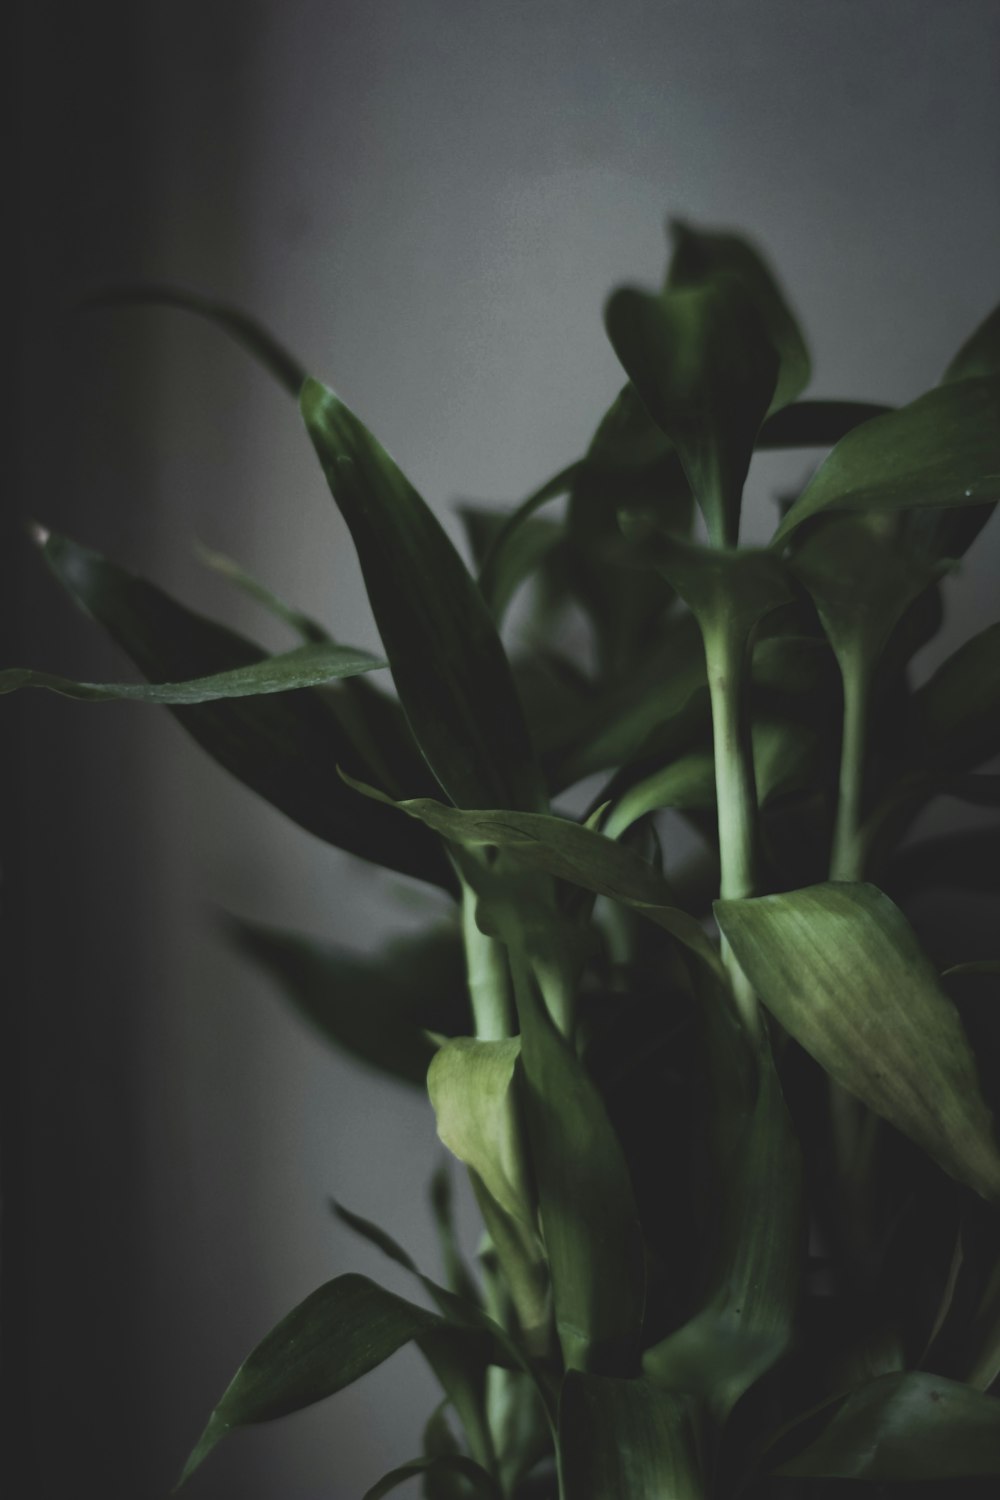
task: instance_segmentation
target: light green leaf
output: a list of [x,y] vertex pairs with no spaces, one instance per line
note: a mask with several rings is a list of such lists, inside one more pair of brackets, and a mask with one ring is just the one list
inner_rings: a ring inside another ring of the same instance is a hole
[[559,1413],[559,1444],[564,1500],[673,1500],[705,1500],[709,1492],[701,1472],[687,1402],[643,1380],[622,1380],[571,1371],[564,1380]]
[[476,1172],[491,1195],[508,1214],[530,1226],[533,1222],[532,1197],[523,1153],[515,1077],[520,1051],[520,1038],[488,1042],[456,1037],[437,1050],[428,1070],[427,1087],[436,1118],[439,1139],[455,1156]]
[[501,1492],[497,1484],[483,1468],[472,1460],[460,1454],[417,1458],[392,1470],[365,1492],[363,1500],[379,1500],[412,1477],[421,1476],[426,1480],[436,1481],[446,1476],[458,1476],[470,1482],[471,1490],[462,1492],[477,1496],[482,1496],[489,1500],[501,1500]]
[[212,1414],[205,1430],[187,1462],[179,1483],[183,1484],[224,1437],[234,1429],[266,1421],[303,1409],[341,1390],[384,1361],[399,1348],[442,1324],[438,1316],[386,1291],[364,1277],[348,1273],[326,1283],[293,1310],[257,1345],[240,1367]]
[[607,838],[617,839],[641,818],[652,812],[667,808],[694,809],[709,809],[715,806],[715,776],[713,755],[707,752],[694,752],[683,756],[636,782],[616,801],[604,823],[602,831]]
[[450,1035],[468,1030],[470,1015],[460,937],[451,929],[436,930],[389,944],[380,955],[366,956],[320,942],[307,936],[230,918],[230,927],[239,947],[278,983],[296,1010],[329,1041],[378,1070],[422,1087],[435,1049],[426,1033]]
[[719,274],[707,281],[654,295],[626,287],[611,295],[604,318],[612,346],[651,416],[674,445],[692,490],[704,515],[713,547],[736,545],[743,486],[760,426],[771,405],[779,370],[778,356],[757,309],[737,277]]
[[[334,774],[337,764],[377,782],[380,770],[361,755],[330,702],[338,693],[367,686],[361,677],[335,687],[169,707],[180,724],[223,768],[311,833],[351,853],[453,890],[455,877],[435,840],[415,828],[405,835],[388,809],[360,802]],[[48,533],[41,542],[44,559],[67,592],[125,650],[146,678],[173,683],[248,667],[265,660],[265,651],[221,624],[194,613],[151,584],[63,536]]]
[[435,516],[375,438],[331,390],[310,379],[301,392],[301,411],[332,493],[353,536],[369,597],[401,701],[415,737],[442,787],[458,806],[496,805],[537,810],[547,801],[511,673],[485,600]]
[[[884,1482],[918,1481],[1000,1474],[1000,1402],[956,1382],[923,1372],[886,1375],[854,1389],[828,1406],[833,1415],[812,1442],[793,1457],[780,1463],[775,1471],[781,1475],[812,1478],[848,1478]],[[816,1422],[807,1417],[799,1426],[814,1430]],[[785,1434],[781,1444],[794,1437],[794,1430]]]
[[668,287],[675,288],[694,285],[720,274],[732,274],[737,278],[755,305],[780,360],[778,376],[771,409],[785,408],[808,385],[811,373],[811,362],[802,332],[766,260],[745,238],[730,232],[706,232],[679,220],[672,220],[669,228],[674,247],[668,274]]
[[841,439],[778,527],[771,546],[779,546],[807,519],[828,510],[904,511],[917,508],[963,506],[996,502],[1000,494],[1000,377],[992,376],[963,380],[935,388],[905,407],[868,421]]
[[194,705],[223,699],[252,697],[321,685],[334,679],[379,669],[388,664],[362,651],[329,643],[312,643],[243,666],[181,682],[134,684],[97,684],[73,681],[47,672],[16,668],[0,670],[0,695],[27,686],[45,688],[71,698],[93,701],[120,700],[172,705]]
[[981,1094],[974,1057],[957,1012],[902,914],[882,892],[868,884],[829,883],[779,895],[716,902],[716,918],[750,984],[784,1027],[839,1084],[917,1143],[949,1173],[990,1200],[1000,1198],[1000,1161],[991,1116]]

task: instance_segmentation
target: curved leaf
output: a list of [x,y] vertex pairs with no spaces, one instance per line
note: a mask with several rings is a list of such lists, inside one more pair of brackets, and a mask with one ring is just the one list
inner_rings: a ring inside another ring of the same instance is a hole
[[712,546],[735,546],[743,487],[758,432],[772,402],[778,375],[778,357],[755,305],[735,276],[721,274],[708,281],[654,295],[627,288],[614,293],[606,306],[605,323],[612,346],[651,416],[673,443],[706,521]]
[[[339,763],[377,780],[380,771],[361,755],[333,709],[329,696],[342,689],[318,689],[168,708],[190,735],[223,768],[308,831],[348,852],[408,875],[454,890],[455,876],[434,838],[401,834],[397,818],[372,804],[367,806],[347,791],[334,770]],[[46,562],[69,595],[111,635],[148,679],[177,681],[248,667],[265,659],[264,650],[224,626],[188,610],[158,588],[65,537],[50,534],[41,547]],[[362,678],[343,684],[361,688]]]
[[390,1471],[365,1492],[363,1500],[379,1500],[410,1478],[421,1476],[427,1481],[437,1481],[447,1476],[458,1476],[470,1482],[472,1495],[483,1496],[488,1500],[501,1500],[501,1492],[497,1484],[483,1468],[471,1459],[459,1454],[449,1455],[443,1454],[437,1456],[416,1458]]
[[97,684],[75,681],[46,672],[16,668],[0,670],[0,695],[27,686],[45,688],[71,698],[92,701],[119,700],[171,705],[193,705],[225,699],[253,697],[321,685],[335,679],[383,668],[388,663],[365,652],[328,643],[312,643],[229,670],[179,682],[136,684]]
[[393,1295],[361,1275],[346,1274],[324,1284],[287,1315],[250,1353],[223,1394],[178,1481],[183,1484],[227,1434],[238,1428],[270,1420],[303,1409],[339,1391],[388,1358],[394,1351],[442,1324],[437,1315]]
[[831,447],[856,428],[875,417],[883,415],[893,409],[885,405],[863,402],[828,400],[809,400],[794,403],[771,414],[764,423],[758,437],[757,448],[786,449],[801,447]]
[[816,1059],[835,1081],[921,1146],[949,1173],[989,1199],[1000,1199],[1000,1152],[994,1139],[992,1120],[980,1090],[975,1061],[956,1010],[902,914],[880,890],[867,884],[829,883],[779,895],[716,902],[716,917],[752,987],[789,1033]]
[[903,408],[875,418],[852,431],[838,443],[777,529],[771,546],[782,544],[802,522],[829,509],[901,511],[926,507],[968,506],[996,502],[1000,494],[1000,378],[992,376],[957,381],[934,389]]
[[492,1197],[510,1215],[531,1226],[533,1218],[532,1201],[519,1124],[515,1077],[520,1051],[520,1038],[492,1041],[457,1038],[445,1043],[436,1053],[428,1069],[427,1088],[436,1119],[439,1139],[456,1157],[476,1172]]
[[200,562],[254,600],[306,642],[322,642],[331,640],[328,630],[316,620],[283,600],[266,585],[247,571],[234,559],[226,554],[196,542],[194,551]]
[[1000,305],[997,305],[985,318],[963,344],[948,366],[942,378],[942,384],[968,379],[1000,374]]
[[1000,1402],[956,1382],[922,1372],[886,1375],[859,1387],[836,1402],[831,1420],[805,1449],[776,1467],[777,1474],[813,1478],[848,1478],[887,1482],[916,1481],[1000,1474]]
[[559,1444],[564,1500],[687,1500],[705,1500],[709,1492],[702,1475],[687,1402],[643,1380],[622,1380],[571,1371],[564,1381],[559,1410]]
[[547,801],[508,663],[483,597],[437,519],[377,441],[331,390],[310,379],[301,393],[301,411],[333,496],[352,533],[369,597],[401,701],[415,737],[440,784],[457,805],[498,805],[536,810]]

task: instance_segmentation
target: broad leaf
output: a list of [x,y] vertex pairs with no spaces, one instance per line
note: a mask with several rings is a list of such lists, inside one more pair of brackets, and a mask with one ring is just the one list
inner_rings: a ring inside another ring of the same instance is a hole
[[234,1429],[274,1419],[302,1409],[336,1393],[385,1360],[399,1348],[442,1324],[438,1316],[386,1291],[364,1277],[349,1273],[326,1283],[286,1316],[246,1358],[218,1403],[181,1476],[180,1484],[189,1478],[220,1441]]
[[883,415],[892,409],[884,405],[862,402],[827,400],[800,401],[774,412],[765,422],[759,435],[757,446],[762,449],[789,449],[801,447],[831,447],[856,428],[875,417]]
[[483,1468],[471,1459],[459,1454],[414,1459],[390,1471],[365,1492],[363,1500],[379,1500],[409,1479],[420,1476],[425,1482],[439,1480],[444,1477],[458,1476],[469,1483],[470,1489],[463,1489],[462,1493],[472,1496],[482,1496],[489,1500],[501,1500],[501,1492],[497,1484]]
[[294,1007],[332,1043],[375,1068],[422,1087],[435,1049],[426,1032],[452,1034],[467,1031],[470,1021],[461,945],[455,932],[445,929],[391,943],[381,954],[370,957],[325,944],[304,935],[231,919],[231,929],[241,949],[276,980]]
[[180,682],[136,684],[98,684],[74,681],[47,672],[17,668],[0,670],[0,695],[27,686],[46,688],[72,698],[93,701],[119,700],[171,705],[194,705],[226,699],[246,698],[317,686],[335,679],[383,668],[387,663],[362,651],[327,643],[309,644],[235,668]]
[[1000,1198],[1000,1155],[994,1138],[992,1120],[981,1093],[973,1055],[956,1010],[902,914],[881,891],[867,884],[829,883],[780,895],[716,902],[718,923],[755,991],[791,1035],[816,1059],[835,1081],[921,1146],[948,1172],[990,1200]]
[[674,248],[668,275],[668,287],[675,288],[694,285],[720,274],[732,274],[737,278],[755,305],[780,360],[772,411],[786,407],[808,385],[811,373],[811,362],[802,332],[767,262],[747,240],[734,233],[704,231],[675,219],[669,226]]
[[[377,780],[379,771],[359,754],[330,704],[328,689],[224,700],[170,709],[180,723],[223,768],[313,834],[345,850],[405,874],[453,888],[454,876],[433,838],[401,834],[397,819],[386,810],[362,803],[345,788],[334,770],[339,763]],[[266,652],[226,627],[190,611],[151,584],[64,537],[49,534],[41,547],[46,561],[67,592],[106,629],[148,679],[178,681],[246,668],[264,660]]]
[[996,502],[1000,494],[1000,378],[993,376],[966,379],[936,388],[905,407],[862,424],[838,443],[777,529],[771,546],[779,546],[807,519],[828,510],[904,511],[917,508],[963,506]]
[[654,295],[627,288],[612,294],[604,317],[611,344],[647,409],[674,446],[705,519],[712,546],[732,546],[736,543],[743,486],[760,426],[771,405],[778,375],[778,357],[759,313],[737,277],[720,274],[704,282]]
[[302,389],[301,410],[331,490],[353,536],[370,601],[403,706],[416,739],[442,787],[458,806],[498,805],[535,810],[545,805],[545,796],[510,669],[485,600],[435,516],[382,447],[334,393],[311,379]]
[[705,1500],[709,1492],[701,1471],[688,1403],[643,1380],[620,1380],[571,1371],[564,1381],[559,1410],[559,1446],[564,1500],[673,1500]]
[[[1000,1402],[956,1382],[923,1372],[886,1375],[857,1388],[831,1404],[832,1416],[812,1442],[793,1457],[782,1461],[775,1471],[782,1475],[810,1478],[846,1478],[885,1482],[920,1481],[1000,1474]],[[815,1429],[808,1417],[800,1426]],[[782,1441],[794,1440],[794,1428]]]
[[492,1197],[511,1216],[531,1226],[533,1218],[532,1199],[523,1149],[515,1075],[520,1053],[520,1039],[489,1041],[457,1038],[446,1043],[436,1052],[428,1071],[427,1086],[440,1140],[455,1156],[476,1172]]

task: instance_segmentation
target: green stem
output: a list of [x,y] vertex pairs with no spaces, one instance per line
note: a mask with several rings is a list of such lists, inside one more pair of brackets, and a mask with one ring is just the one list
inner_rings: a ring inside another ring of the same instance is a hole
[[462,928],[468,983],[477,1040],[501,1040],[514,1034],[513,1013],[505,946],[501,942],[482,933],[476,923],[475,913],[477,900],[476,891],[462,878]]
[[838,881],[857,881],[863,879],[864,863],[864,847],[862,837],[864,774],[867,732],[867,716],[869,692],[869,678],[859,662],[845,661],[842,665],[843,695],[843,723],[837,810],[830,867],[830,879]]
[[[748,634],[725,625],[704,632],[706,659],[712,711],[721,880],[719,893],[723,899],[743,899],[754,895],[756,880],[756,796],[749,731],[744,708],[744,680],[748,649]],[[761,1025],[756,997],[727,944],[723,940],[722,957],[728,971],[736,1003],[750,1036],[757,1037]]]

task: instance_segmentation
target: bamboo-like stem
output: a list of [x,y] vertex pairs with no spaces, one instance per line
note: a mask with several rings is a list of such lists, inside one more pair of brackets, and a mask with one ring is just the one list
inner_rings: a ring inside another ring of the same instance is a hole
[[843,694],[843,721],[837,809],[829,873],[831,880],[856,881],[864,878],[864,851],[862,835],[864,778],[869,690],[869,675],[858,662],[845,662],[842,666]]
[[[745,712],[745,675],[749,643],[745,632],[724,626],[705,631],[705,650],[712,712],[719,844],[721,872],[720,894],[723,899],[742,899],[754,895],[756,881],[756,795],[749,730]],[[721,954],[728,971],[736,1004],[750,1037],[756,1038],[761,1030],[757,997],[724,939]]]
[[463,877],[462,882],[462,929],[468,984],[476,1038],[483,1041],[501,1040],[514,1034],[513,1012],[505,947],[501,942],[481,932],[476,923],[477,894]]

